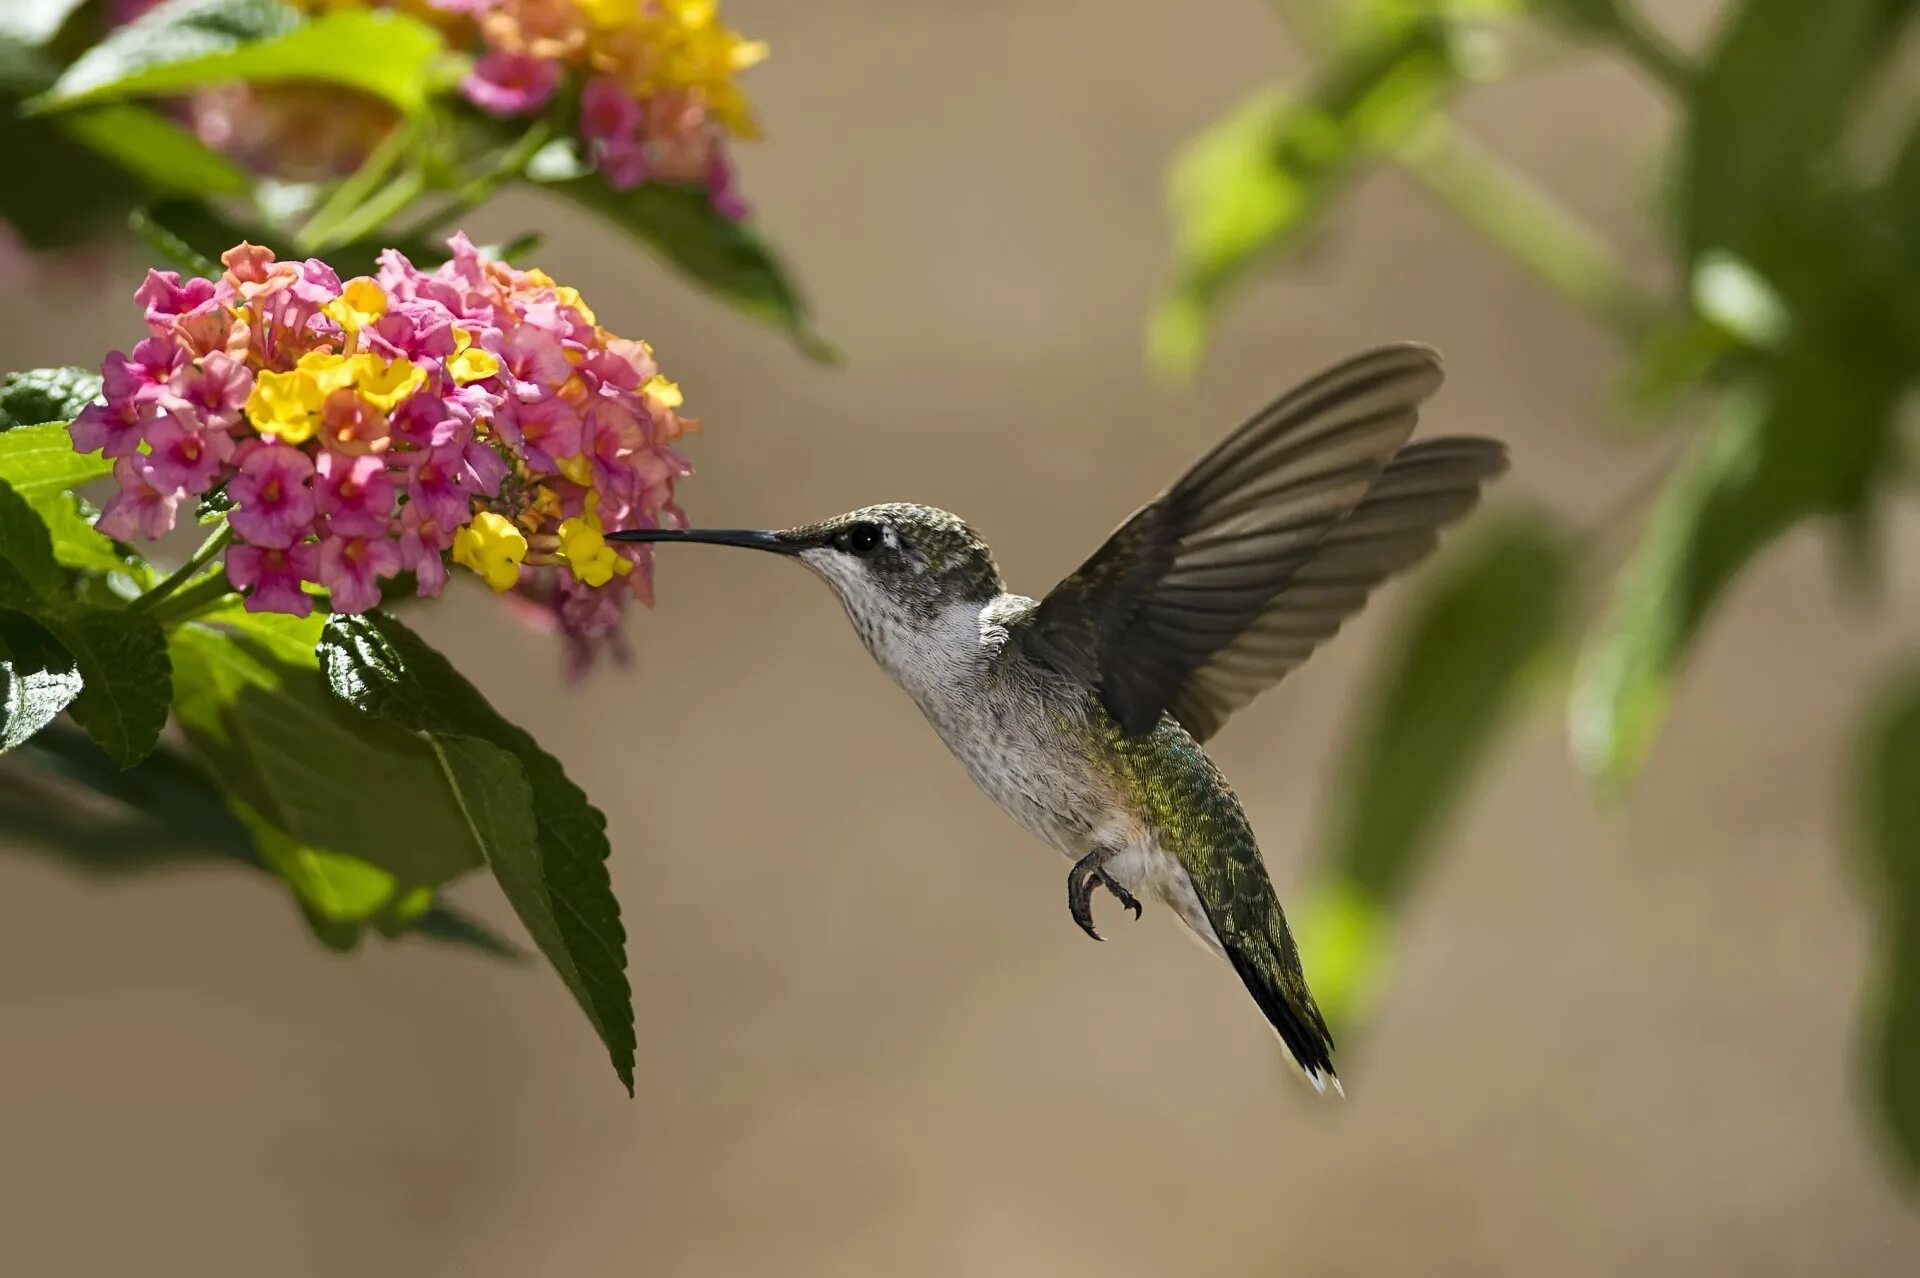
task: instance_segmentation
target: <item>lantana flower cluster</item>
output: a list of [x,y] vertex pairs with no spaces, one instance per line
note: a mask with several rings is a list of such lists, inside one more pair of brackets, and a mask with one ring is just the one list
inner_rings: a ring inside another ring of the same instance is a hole
[[717,0],[428,0],[435,8],[470,14],[487,49],[462,89],[478,107],[501,116],[518,116],[540,111],[571,75],[579,81],[578,129],[606,183],[625,190],[648,180],[705,184],[716,209],[728,217],[742,217],[746,210],[735,191],[727,139],[754,139],[759,133],[745,97],[733,77],[766,56],[765,44],[746,40],[719,21]]
[[233,538],[224,569],[250,609],[307,616],[321,587],[333,612],[360,613],[380,602],[383,581],[409,571],[421,596],[440,593],[451,562],[472,569],[497,593],[518,588],[580,646],[618,626],[626,599],[650,600],[649,546],[608,543],[604,529],[685,522],[673,500],[675,482],[691,469],[673,445],[694,423],[679,416],[680,390],[660,374],[649,345],[610,334],[575,289],[483,257],[458,234],[449,260],[429,273],[388,249],[373,276],[343,280],[322,260],[277,261],[267,249],[244,243],[226,252],[218,280],[151,271],[137,293],[150,336],[103,363],[104,400],[87,408],[69,428],[76,448],[114,458],[118,490],[99,514],[99,529],[121,540],[165,535],[194,500],[222,493]]
[[[470,22],[482,51],[461,89],[481,109],[499,117],[523,117],[544,111],[558,92],[577,93],[578,130],[591,158],[610,187],[627,190],[649,180],[705,185],[716,210],[736,219],[747,211],[736,192],[728,148],[730,138],[756,139],[759,128],[734,76],[766,57],[767,45],[746,39],[720,22],[717,0],[407,0],[401,7]],[[311,6],[336,7],[355,0],[306,0]],[[369,0],[379,7],[393,7],[393,0]]]

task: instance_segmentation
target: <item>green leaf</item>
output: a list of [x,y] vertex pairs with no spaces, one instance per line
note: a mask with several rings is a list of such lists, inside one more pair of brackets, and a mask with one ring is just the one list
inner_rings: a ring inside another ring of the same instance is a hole
[[[10,565],[33,598],[43,598],[54,593],[64,584],[64,577],[54,556],[52,543],[45,524],[25,499],[19,496],[9,484],[0,479],[0,560]],[[30,599],[15,599],[15,603],[28,604]]]
[[1907,377],[1898,351],[1887,348],[1887,328],[1846,332],[1838,349],[1810,340],[1787,351],[1767,380],[1750,383],[1728,395],[1719,421],[1698,441],[1667,482],[1577,662],[1569,707],[1570,740],[1577,763],[1606,788],[1617,789],[1636,772],[1649,750],[1668,703],[1672,679],[1726,587],[1760,550],[1801,521],[1814,516],[1857,514],[1885,459],[1889,432]]
[[55,367],[8,373],[0,383],[0,432],[27,425],[70,422],[89,403],[100,396],[102,380],[98,373],[75,367]]
[[[50,555],[59,564],[71,568],[129,572],[139,579],[145,575],[145,564],[136,557],[122,555],[107,538],[94,529],[70,489],[110,474],[113,463],[97,454],[75,453],[64,422],[19,427],[0,435],[0,480],[36,515],[44,536],[50,537]],[[41,574],[38,580],[43,583],[56,580]]]
[[86,686],[69,710],[72,717],[110,755],[123,766],[133,765],[152,751],[167,720],[172,671],[164,633],[156,622],[142,614],[72,605],[47,612],[40,618],[73,655]]
[[[0,825],[15,843],[40,851],[67,868],[94,877],[119,878],[212,861],[269,872],[249,829],[230,809],[226,796],[187,755],[164,745],[137,766],[123,770],[77,729],[56,722],[8,761],[12,772],[31,775],[42,785],[0,787]],[[421,889],[420,907],[375,918],[388,936],[413,935],[518,961],[526,956],[478,921]],[[88,791],[93,802],[70,802],[43,784],[52,779]],[[324,921],[332,943],[341,930],[331,921]]]
[[110,474],[114,463],[98,454],[76,453],[64,422],[17,427],[0,435],[0,477],[30,502],[36,502],[46,495],[66,491]]
[[1920,346],[1920,113],[1916,113],[1904,143],[1880,186],[1874,193],[1880,225],[1887,229],[1902,270],[1897,291],[1909,340]]
[[567,985],[608,1049],[617,1073],[631,1094],[635,1044],[631,995],[626,975],[625,936],[605,864],[609,851],[604,817],[530,736],[501,717],[449,663],[398,621],[378,613],[330,619],[321,646],[322,660],[335,695],[371,717],[426,734],[501,887],[537,945]]
[[1151,324],[1150,345],[1155,362],[1168,372],[1187,373],[1196,365],[1214,317],[1232,287],[1297,244],[1334,197],[1368,165],[1402,143],[1443,102],[1461,74],[1452,37],[1444,22],[1416,21],[1395,25],[1380,38],[1349,49],[1300,94],[1277,89],[1261,92],[1187,144],[1173,164],[1168,194],[1175,223],[1175,279]]
[[132,103],[109,103],[61,117],[60,125],[67,134],[138,179],[147,190],[159,196],[214,196],[244,194],[252,188],[252,181],[245,171],[158,112]]
[[657,254],[689,280],[742,311],[787,333],[804,355],[829,363],[839,358],[836,349],[813,329],[807,306],[777,255],[749,223],[732,221],[714,210],[705,188],[649,182],[627,191],[613,191],[596,173],[548,184],[548,188],[603,217]]
[[1860,96],[1870,83],[1868,73],[1895,45],[1896,29],[1914,9],[1906,0],[1831,0],[1818,4],[1747,0],[1734,8],[1715,39],[1692,88],[1677,181],[1680,238],[1689,264],[1716,248],[1754,261],[1766,275],[1792,250],[1774,246],[1807,207],[1823,198],[1838,176],[1842,136]]
[[43,729],[82,692],[82,679],[74,661],[53,635],[30,616],[12,610],[0,609],[0,752],[12,750]]
[[1913,1184],[1920,1184],[1920,667],[1914,667],[1877,697],[1856,757],[1855,841],[1870,898],[1877,903],[1885,943],[1883,965],[1869,1009],[1874,1092],[1884,1122],[1889,1156]]
[[323,13],[308,21],[279,0],[171,0],[112,33],[81,57],[29,109],[50,110],[134,96],[178,92],[226,82],[316,81],[339,85],[384,98],[406,113],[421,109],[429,93],[446,83],[441,36],[429,25],[400,13],[349,9]]
[[1322,1008],[1336,1023],[1359,1014],[1374,991],[1384,959],[1385,921],[1400,907],[1437,839],[1443,822],[1464,794],[1525,686],[1562,640],[1576,564],[1569,538],[1539,517],[1518,515],[1484,525],[1437,573],[1400,626],[1337,782],[1333,830],[1315,890],[1300,913],[1300,932]]
[[92,511],[73,494],[65,492],[44,493],[30,505],[44,522],[50,536],[54,558],[64,567],[89,571],[126,573],[143,585],[151,576],[150,569],[138,555],[118,549],[115,542],[94,528]]
[[[283,874],[309,912],[339,924],[363,924],[390,900],[421,887],[437,887],[481,864],[480,854],[427,746],[411,734],[355,715],[334,701],[321,677],[314,651],[322,620],[247,613],[235,608],[177,628],[168,636],[174,669],[174,710],[188,738],[248,814],[256,834],[268,826],[284,840],[261,836],[262,854]],[[355,895],[378,875],[384,892]]]

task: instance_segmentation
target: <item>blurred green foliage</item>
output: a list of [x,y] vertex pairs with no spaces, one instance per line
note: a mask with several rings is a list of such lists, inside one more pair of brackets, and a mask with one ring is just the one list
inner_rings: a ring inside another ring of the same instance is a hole
[[[1391,915],[1432,848],[1446,802],[1489,747],[1523,664],[1571,649],[1568,731],[1573,757],[1604,794],[1628,786],[1655,740],[1674,681],[1727,586],[1781,536],[1813,520],[1836,529],[1856,566],[1872,567],[1878,507],[1913,477],[1899,425],[1920,380],[1920,101],[1888,90],[1887,68],[1915,28],[1916,0],[1734,0],[1698,54],[1678,51],[1626,0],[1352,0],[1283,6],[1318,56],[1302,85],[1264,88],[1189,145],[1169,178],[1176,225],[1174,281],[1150,329],[1150,351],[1163,370],[1189,372],[1232,291],[1299,248],[1354,180],[1383,165],[1403,167],[1467,225],[1621,340],[1628,402],[1661,424],[1678,404],[1705,404],[1680,425],[1692,435],[1645,514],[1636,543],[1582,634],[1569,625],[1583,538],[1543,517],[1526,541],[1510,526],[1484,525],[1417,603],[1347,763],[1304,932],[1336,1017],[1357,1016],[1384,963]],[[1651,206],[1669,245],[1671,288],[1664,297],[1642,291],[1601,237],[1445,118],[1451,100],[1509,69],[1516,42],[1545,39],[1631,64],[1664,93],[1674,117],[1670,172]],[[1861,826],[1889,942],[1870,1035],[1874,1092],[1895,1164],[1920,1177],[1920,772],[1920,698],[1911,679],[1886,695],[1858,762]],[[1895,145],[1878,157],[1862,121],[1871,105],[1894,117]]]

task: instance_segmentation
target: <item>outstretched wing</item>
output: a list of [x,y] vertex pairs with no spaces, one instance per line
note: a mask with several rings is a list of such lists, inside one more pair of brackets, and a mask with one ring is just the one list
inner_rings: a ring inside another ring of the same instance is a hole
[[1439,529],[1472,508],[1484,483],[1505,468],[1505,446],[1483,438],[1440,438],[1408,446],[1419,406],[1443,380],[1438,356],[1428,347],[1410,344],[1378,348],[1334,367],[1275,401],[1197,462],[1175,484],[1128,519],[1089,560],[1045,597],[1034,615],[1030,640],[1037,654],[1097,686],[1107,709],[1130,735],[1148,732],[1169,712],[1197,739],[1206,740],[1232,712],[1291,672],[1363,605],[1375,585],[1431,552]]

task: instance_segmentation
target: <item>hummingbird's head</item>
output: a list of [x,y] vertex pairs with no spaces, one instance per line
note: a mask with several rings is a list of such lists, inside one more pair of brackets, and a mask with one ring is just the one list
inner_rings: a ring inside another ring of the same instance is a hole
[[957,606],[967,605],[975,612],[1002,592],[1002,582],[989,548],[961,519],[943,510],[915,504],[882,504],[861,509],[822,522],[784,530],[647,529],[607,533],[608,539],[630,541],[679,541],[742,546],[796,557],[834,590],[866,645],[893,673],[953,615]]

